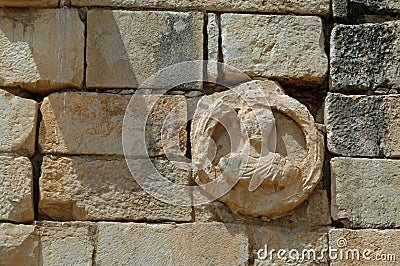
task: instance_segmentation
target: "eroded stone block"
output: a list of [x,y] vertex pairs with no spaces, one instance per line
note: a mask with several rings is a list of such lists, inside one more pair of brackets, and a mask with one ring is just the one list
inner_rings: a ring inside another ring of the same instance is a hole
[[22,98],[13,95],[3,90],[0,90],[0,152],[13,152],[28,156],[33,156],[34,152],[38,110],[38,105],[35,101]]
[[[137,88],[145,81],[157,72],[168,66],[186,61],[203,60],[203,27],[204,21],[203,14],[199,12],[189,12],[149,11],[124,11],[94,10],[88,12],[87,21],[88,25],[87,56],[87,86],[91,88]],[[200,83],[195,83],[191,89],[200,89]],[[198,72],[196,78],[202,78],[202,71]]]
[[0,220],[3,220],[17,222],[31,222],[34,218],[34,213],[32,193],[32,166],[30,160],[25,157],[21,157],[5,155],[0,155]]
[[[123,155],[122,138],[122,130],[124,117],[131,95],[123,95],[92,93],[84,93],[66,92],[64,93],[54,93],[44,99],[41,108],[43,119],[40,126],[39,145],[42,153],[55,154],[65,154],[74,155],[78,154],[93,155]],[[186,113],[185,98],[181,96],[149,96],[142,97],[143,105],[157,100],[152,109],[147,120],[145,131],[147,151],[140,151],[137,147],[133,147],[134,150],[126,152],[137,157],[154,156],[162,155],[167,152],[171,154],[180,155],[185,154],[187,141],[186,124]],[[133,116],[139,112],[145,112],[144,108],[130,112]]]
[[400,77],[399,69],[400,55],[400,21],[391,21],[389,22],[372,24],[370,23],[358,25],[338,25],[332,30],[331,41],[331,54],[330,85],[332,91],[361,91],[376,90],[382,88],[387,88],[400,89]]
[[[40,197],[39,208],[42,215],[61,221],[72,220],[120,220],[173,221],[191,221],[191,207],[169,205],[154,198],[148,194],[136,183],[127,166],[124,158],[115,158],[71,157],[49,157],[45,156],[42,167],[42,175],[40,179]],[[178,184],[189,185],[190,169],[182,163],[174,164],[165,160],[152,160],[155,169],[166,178]],[[153,170],[141,168],[142,173]]]
[[343,222],[346,226],[356,228],[382,228],[397,227],[400,223],[400,215],[398,211],[400,205],[400,201],[398,195],[398,190],[400,186],[400,181],[397,174],[400,173],[400,162],[394,160],[350,158],[333,158],[331,162],[332,190],[332,216],[334,220]]
[[58,5],[59,0],[0,0],[0,7],[57,7]]
[[0,265],[39,265],[39,238],[35,231],[35,226],[31,225],[19,225],[4,223],[0,223]]
[[[142,264],[147,265],[247,265],[249,254],[248,240],[243,227],[238,225],[217,223],[184,224],[180,225],[155,225],[128,223],[123,224],[117,223],[98,223],[98,244],[96,262],[99,265],[114,265],[116,261],[120,264],[138,265]],[[137,246],[133,243],[141,243]]]
[[51,9],[33,10],[11,9],[1,9],[0,14],[0,86],[15,87],[22,87],[33,92],[40,93],[46,93],[50,91],[62,88],[80,88],[83,82],[84,56],[84,23],[80,20],[77,9]]
[[[328,67],[328,62],[327,57],[324,51],[323,32],[321,19],[317,17],[305,16],[281,16],[238,14],[221,14],[222,40],[222,50],[224,62],[246,73],[251,77],[255,77],[272,78],[286,83],[307,84],[318,84],[323,82],[326,76]],[[225,79],[232,79],[227,73]]]

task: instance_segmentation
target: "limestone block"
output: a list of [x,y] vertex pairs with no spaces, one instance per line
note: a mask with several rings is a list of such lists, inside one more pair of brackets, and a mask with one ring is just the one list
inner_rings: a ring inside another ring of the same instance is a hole
[[35,231],[35,227],[32,225],[19,225],[4,223],[0,223],[0,265],[19,265],[23,266],[34,265],[39,265],[39,238]]
[[[136,88],[158,71],[168,66],[182,62],[203,59],[203,29],[204,19],[202,13],[196,12],[142,11],[124,11],[94,10],[88,12],[87,21],[88,25],[87,54],[87,88]],[[192,89],[200,89],[200,84],[196,83]],[[202,73],[197,73],[198,78],[202,78]]]
[[0,7],[57,7],[58,5],[59,0],[0,0]]
[[338,25],[332,30],[331,41],[331,56],[330,85],[332,91],[358,91],[375,90],[381,88],[389,88],[400,89],[400,84],[399,64],[400,60],[400,21],[392,21],[383,23],[369,23],[358,25]]
[[[39,209],[42,215],[61,221],[72,220],[120,220],[173,221],[191,221],[191,208],[187,207],[168,205],[150,196],[136,183],[134,178],[129,171],[124,159],[120,158],[66,157],[49,157],[45,156],[42,167],[42,175],[40,179],[40,196]],[[153,165],[164,177],[176,183],[184,185],[189,185],[190,169],[184,170],[182,164],[176,165],[165,160],[154,160]],[[142,172],[148,169],[141,169]]]
[[40,233],[41,253],[43,265],[78,265],[87,266],[92,265],[92,260],[94,249],[93,239],[95,236],[95,229],[93,225],[89,223],[72,222],[71,223],[43,222],[38,224],[38,230]]
[[268,226],[249,226],[248,233],[251,237],[251,241],[250,242],[253,248],[254,265],[262,266],[273,265],[328,265],[328,257],[325,252],[328,248],[328,228],[323,228],[313,229],[305,227],[299,227],[292,229],[282,227]]
[[171,9],[184,8],[193,8],[201,10],[208,10],[222,12],[242,11],[253,12],[263,12],[289,14],[295,13],[298,14],[305,14],[328,15],[330,2],[327,0],[289,0],[285,1],[273,0],[269,1],[255,0],[176,0],[152,0],[150,1],[142,0],[72,0],[72,4],[75,6],[106,6],[131,8],[135,7],[146,8],[167,8]]
[[206,96],[199,101],[192,123],[191,132],[192,158],[196,167],[195,180],[200,185],[208,184],[205,190],[213,197],[227,204],[233,211],[255,217],[262,217],[266,219],[276,218],[285,215],[293,210],[307,199],[321,178],[324,153],[324,143],[322,134],[317,130],[312,116],[306,107],[293,98],[283,94],[280,85],[271,81],[252,81],[241,85],[231,90]]
[[[321,19],[317,17],[305,16],[292,16],[241,14],[221,14],[222,40],[222,50],[224,63],[232,66],[244,72],[253,78],[255,77],[272,78],[286,83],[297,84],[318,84],[323,82],[326,76],[328,67],[328,62],[327,57],[324,51],[323,32]],[[225,79],[230,79],[229,73],[225,73]]]
[[373,265],[397,265],[400,254],[399,255],[400,244],[398,240],[400,236],[399,230],[372,230],[374,229],[362,230],[336,229],[331,228],[329,232],[329,246],[337,251],[332,253],[332,257],[329,265],[336,266],[351,266],[364,265],[368,266]]
[[368,13],[372,13],[372,14],[376,13],[381,14],[396,13],[400,13],[400,2],[397,0],[350,0],[350,4],[358,4],[354,7],[361,6],[365,7],[368,11]]
[[3,90],[0,90],[0,152],[13,152],[28,156],[33,156],[35,147],[35,141],[38,111],[38,105],[35,101],[22,98],[13,95]]
[[0,86],[15,87],[21,87],[36,93],[47,93],[50,91],[62,88],[80,88],[83,82],[84,54],[84,25],[80,19],[77,10],[71,9],[44,9],[38,10],[16,9],[1,9],[0,15]]
[[185,224],[179,225],[142,224],[128,223],[123,224],[119,223],[106,223],[100,222],[98,225],[98,243],[96,261],[97,265],[212,265],[247,265],[249,254],[248,240],[242,226],[230,224],[214,223]]
[[329,150],[335,154],[345,156],[360,156],[377,157],[383,155],[388,158],[396,158],[400,157],[400,136],[398,132],[400,128],[400,98],[398,95],[380,96],[369,96],[345,95],[334,93],[328,95],[325,101],[325,122],[327,130],[327,141]]
[[34,217],[32,190],[32,166],[30,160],[25,157],[21,157],[5,155],[0,155],[0,220],[3,220],[17,222],[29,222],[33,221]]
[[[51,154],[67,154],[72,155],[76,154],[95,155],[123,155],[122,140],[122,130],[124,117],[131,95],[122,95],[99,93],[86,93],[66,92],[64,93],[54,93],[44,99],[41,108],[43,119],[40,127],[39,146],[42,153]],[[159,96],[142,96],[145,103],[157,100],[147,120],[146,129],[146,143],[147,151],[132,150],[134,151],[126,151],[138,157],[162,155],[167,152],[171,154],[180,155],[185,153],[187,140],[186,125],[185,98],[181,96],[163,96],[158,100]],[[139,112],[144,110],[136,110]]]
[[400,201],[398,195],[398,190],[400,186],[400,181],[398,177],[400,170],[400,162],[394,160],[351,158],[333,158],[331,162],[332,190],[332,215],[333,219],[344,223],[346,227],[360,228],[382,228],[397,227],[400,223],[400,215],[398,211],[400,205]]

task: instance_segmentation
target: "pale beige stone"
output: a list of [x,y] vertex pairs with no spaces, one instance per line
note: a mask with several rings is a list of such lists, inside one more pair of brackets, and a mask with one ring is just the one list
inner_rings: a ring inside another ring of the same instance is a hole
[[[222,42],[222,50],[224,63],[232,66],[242,71],[252,77],[272,78],[286,83],[297,84],[319,84],[323,82],[326,77],[328,66],[328,60],[324,50],[323,31],[321,19],[317,17],[305,16],[289,16],[242,14],[221,14]],[[231,79],[230,73],[225,73],[225,79]]]
[[400,245],[399,241],[400,235],[400,230],[378,230],[374,229],[364,230],[334,229],[330,229],[329,234],[329,245],[331,249],[336,249],[336,252],[332,252],[331,260],[329,265],[336,266],[353,266],[364,265],[368,266],[389,265],[398,265]]
[[[282,93],[282,89],[277,83],[270,81],[253,81],[241,85],[232,90],[203,97],[198,103],[196,112],[192,120],[191,135],[193,163],[197,166],[195,179],[198,184],[203,185],[220,180],[207,190],[213,197],[218,198],[220,189],[227,193],[219,199],[227,204],[233,211],[248,215],[265,219],[277,218],[290,212],[307,199],[321,178],[324,155],[324,144],[323,137],[316,127],[312,116],[306,107],[294,99]],[[230,190],[226,185],[231,183],[235,186]]]
[[34,155],[36,130],[38,113],[38,105],[35,101],[18,97],[11,94],[3,90],[0,90],[0,152],[13,152],[29,156]]
[[0,155],[0,220],[4,220],[16,222],[29,222],[33,221],[34,217],[32,190],[32,166],[30,160],[25,157],[21,157],[5,155]]
[[242,11],[253,12],[287,13],[328,15],[330,2],[327,0],[290,0],[286,1],[272,0],[268,1],[256,0],[149,0],[72,0],[72,4],[75,6],[105,6],[130,8],[134,7],[147,8],[167,8],[171,9],[182,8],[195,8],[201,10],[208,10],[222,12]]
[[400,181],[397,174],[400,173],[400,162],[396,160],[373,159],[351,158],[338,158],[331,159],[332,196],[331,209],[333,219],[344,223],[346,227],[363,228],[388,228],[400,226],[400,214],[398,210],[400,207],[400,200],[398,196]]
[[330,206],[328,198],[327,191],[325,190],[316,190],[311,195],[308,201],[306,213],[307,215],[307,221],[309,225],[316,226],[328,225],[331,224]]
[[97,265],[208,265],[247,265],[249,254],[248,241],[243,226],[230,224],[214,223],[208,223],[173,225],[172,224],[156,225],[128,223],[123,224],[119,223],[104,223],[102,222],[98,224],[98,243],[96,261]]
[[92,259],[94,248],[95,228],[93,224],[76,222],[69,223],[47,222],[37,224],[40,236],[42,265],[83,265],[87,266],[92,265]]
[[[43,161],[42,170],[42,175],[40,179],[40,195],[39,210],[42,215],[58,220],[136,220],[159,221],[191,221],[191,207],[169,205],[154,198],[148,194],[136,183],[134,178],[129,171],[124,158],[113,158],[73,157],[49,157],[45,156]],[[185,185],[189,184],[190,171],[186,166],[186,170],[165,160],[152,160],[153,164],[164,177],[176,183]],[[142,172],[148,169],[141,169]]]
[[[42,153],[51,154],[67,154],[72,155],[76,154],[107,155],[123,155],[122,140],[122,130],[124,117],[131,95],[122,95],[99,93],[64,92],[66,93],[54,93],[44,99],[41,108],[43,119],[40,127],[39,146]],[[186,119],[185,100],[183,96],[149,96],[142,96],[144,104],[157,100],[147,121],[146,128],[146,142],[147,152],[137,150],[125,151],[138,157],[151,156],[158,156],[166,153],[178,155],[184,154],[186,150],[187,136],[185,124]],[[136,110],[140,112],[145,110]]]
[[[253,248],[254,265],[264,266],[269,265],[305,265],[309,266],[318,265],[328,265],[328,256],[321,255],[328,249],[328,228],[318,228],[298,227],[293,229],[273,226],[249,226],[249,230],[248,235],[252,237],[250,243]],[[277,251],[281,252],[279,257]]]
[[19,265],[23,266],[34,265],[39,265],[39,238],[35,231],[35,226],[31,225],[19,225],[4,223],[0,223],[0,265]]
[[[94,10],[88,12],[87,21],[88,25],[87,54],[87,88],[136,88],[158,71],[168,66],[186,61],[203,60],[203,27],[204,21],[203,14],[199,12],[140,11],[126,11]],[[200,89],[200,84],[196,83],[192,88]],[[198,79],[202,76],[201,70],[197,75]]]
[[0,7],[57,7],[58,5],[59,0],[0,0]]
[[0,86],[17,87],[22,87],[33,92],[42,93],[46,93],[52,90],[63,88],[80,88],[83,82],[84,52],[84,25],[80,19],[77,10],[73,9],[46,9],[38,10],[16,9],[1,9],[0,15]]
[[216,82],[218,77],[218,66],[217,62],[219,61],[219,39],[220,33],[218,24],[221,16],[213,13],[209,13],[208,16],[207,30],[208,42],[208,62],[209,60],[207,71],[207,76],[208,82]]

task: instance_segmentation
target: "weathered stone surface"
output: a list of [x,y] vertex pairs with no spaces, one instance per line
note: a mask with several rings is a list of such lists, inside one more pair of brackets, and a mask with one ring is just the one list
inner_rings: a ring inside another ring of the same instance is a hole
[[332,91],[356,91],[375,90],[381,88],[391,88],[400,89],[400,77],[399,67],[400,57],[400,21],[391,21],[391,22],[371,24],[370,23],[358,25],[338,25],[332,30],[331,43],[331,56],[330,85]]
[[350,4],[359,4],[354,6],[356,8],[360,6],[366,7],[366,10],[370,13],[388,14],[389,13],[400,13],[400,1],[396,0],[350,0]]
[[128,223],[123,224],[117,223],[98,223],[98,243],[96,261],[97,265],[212,265],[247,265],[249,255],[248,241],[244,231],[244,227],[231,224],[213,223],[188,224],[176,225],[155,225]]
[[207,76],[209,82],[216,82],[218,77],[218,67],[217,63],[219,60],[219,39],[220,33],[218,25],[218,21],[220,20],[220,15],[215,14],[213,13],[209,13],[208,16],[207,30],[208,40],[208,61],[211,61],[211,65],[210,63],[208,63]]
[[[60,154],[123,155],[122,140],[122,129],[124,117],[131,95],[120,95],[100,93],[86,93],[66,92],[64,93],[54,93],[44,99],[41,109],[43,116],[40,128],[39,145],[41,153]],[[185,153],[187,141],[185,123],[186,119],[185,100],[184,96],[162,96],[155,104],[147,121],[146,132],[146,142],[147,152],[138,150],[126,151],[138,157],[148,156],[158,156],[166,153],[180,155]],[[150,102],[160,96],[149,95],[143,97],[143,101]]]
[[[42,175],[40,179],[40,199],[39,208],[42,215],[58,220],[139,220],[158,221],[162,220],[179,221],[191,221],[191,208],[165,204],[149,195],[137,184],[129,171],[124,158],[107,159],[84,157],[49,157],[45,156],[42,167]],[[180,184],[189,185],[190,169],[184,170],[165,160],[154,160],[152,165],[166,178]]]
[[72,4],[75,6],[101,6],[122,7],[133,8],[131,7],[152,8],[170,8],[174,9],[179,8],[195,8],[200,10],[221,11],[227,12],[236,11],[259,12],[308,14],[328,15],[330,2],[327,0],[302,0],[298,1],[294,0],[283,1],[275,0],[270,1],[254,0],[247,1],[243,0],[199,0],[195,1],[191,0],[150,0],[152,1],[141,0],[72,0]]
[[20,10],[8,9],[1,9],[0,15],[0,86],[21,87],[34,92],[42,93],[46,93],[52,90],[63,88],[80,88],[83,82],[84,54],[84,25],[80,19],[77,10],[67,9]]
[[328,67],[328,61],[324,49],[322,23],[320,18],[307,16],[281,16],[261,15],[239,14],[221,14],[222,38],[222,50],[224,62],[243,71],[251,77],[258,77],[271,78],[288,83],[303,83],[307,84],[318,83],[322,83],[326,76]]
[[366,156],[371,157],[384,156],[390,158],[396,158],[400,157],[400,136],[398,132],[400,128],[400,96],[396,95],[382,96],[357,96],[355,95],[349,96],[331,93],[326,99],[325,106],[325,122],[327,129],[327,137],[328,147],[331,152],[338,155],[347,156]]
[[[94,88],[136,88],[158,71],[170,65],[186,61],[203,60],[203,27],[204,21],[203,14],[199,12],[160,12],[95,10],[88,12],[87,21],[88,25],[87,74],[87,87]],[[196,83],[194,88],[199,89],[200,84]],[[199,77],[203,73],[198,73]]]
[[[277,83],[270,81],[253,81],[241,85],[232,90],[203,97],[198,103],[196,112],[192,121],[192,155],[193,161],[197,168],[195,177],[197,184],[215,184],[204,189],[212,196],[226,203],[233,211],[256,217],[262,217],[266,219],[275,218],[285,215],[306,200],[313,190],[321,177],[322,173],[324,146],[323,136],[316,128],[313,118],[305,106],[294,99],[282,93],[282,89]],[[221,190],[228,193],[219,194]]]
[[23,157],[0,155],[0,220],[4,220],[16,222],[31,222],[34,218],[32,191],[32,166],[29,158]]
[[400,207],[400,200],[398,196],[398,190],[400,186],[400,179],[397,177],[400,172],[400,162],[395,160],[369,159],[343,158],[333,158],[331,162],[332,190],[332,215],[333,219],[343,222],[346,226],[358,228],[378,228],[398,227],[400,223],[400,214],[398,210]]
[[[321,228],[315,229],[304,227],[299,227],[292,229],[280,227],[264,226],[249,226],[249,234],[252,237],[250,243],[253,248],[254,265],[264,266],[269,265],[328,265],[328,256],[320,255],[328,249],[328,228]],[[315,251],[315,258],[313,252],[307,252],[310,251]],[[280,256],[278,256],[278,252],[280,252]],[[282,248],[285,251],[280,251]]]
[[31,225],[17,225],[5,223],[0,223],[0,265],[39,265],[39,239],[35,231],[35,227]]
[[329,246],[337,251],[332,254],[331,260],[329,265],[336,266],[353,266],[364,265],[368,266],[373,265],[397,265],[400,255],[399,251],[400,247],[399,239],[400,235],[400,230],[360,230],[338,229],[330,229],[329,234]]
[[340,21],[346,21],[347,19],[348,14],[349,10],[348,9],[348,0],[333,0],[332,3],[332,10],[334,19]]
[[77,222],[69,223],[46,222],[38,224],[38,230],[40,235],[41,253],[41,257],[42,265],[83,265],[87,266],[92,265],[92,259],[94,248],[95,229],[93,224],[87,223],[81,223]]
[[57,7],[58,5],[59,0],[0,0],[0,7]]
[[22,98],[13,95],[3,90],[0,90],[0,152],[14,152],[28,156],[32,156],[34,154],[36,130],[38,111],[38,105],[35,101]]

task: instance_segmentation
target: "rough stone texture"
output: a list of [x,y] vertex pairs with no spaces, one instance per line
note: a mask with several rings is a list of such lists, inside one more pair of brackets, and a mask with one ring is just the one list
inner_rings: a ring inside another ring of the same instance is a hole
[[332,215],[333,219],[343,222],[346,226],[358,228],[386,228],[399,226],[400,222],[400,214],[398,210],[400,207],[400,200],[398,194],[398,189],[400,185],[399,172],[400,174],[400,162],[395,160],[369,159],[343,158],[333,158],[331,162],[332,190]]
[[[136,88],[158,71],[170,65],[186,61],[203,60],[203,26],[204,22],[203,13],[197,12],[179,13],[175,12],[139,11],[124,11],[94,10],[88,12],[87,21],[88,25],[87,56],[87,88]],[[200,83],[195,83],[195,89],[199,89]],[[202,73],[198,73],[200,78]]]
[[325,122],[327,129],[327,141],[329,150],[335,154],[345,156],[364,156],[373,157],[384,156],[388,158],[396,158],[400,157],[400,136],[398,132],[400,128],[400,96],[396,95],[384,96],[348,96],[340,94],[329,94],[325,103]]
[[[400,232],[399,230],[360,230],[338,229],[330,229],[329,234],[329,245],[332,249],[336,249],[339,251],[335,253],[337,257],[333,257],[329,265],[336,266],[353,266],[364,265],[369,266],[374,265],[398,265],[400,244],[399,242]],[[343,256],[339,257],[342,251]]]
[[327,0],[302,0],[298,1],[294,0],[283,1],[275,0],[270,1],[254,0],[247,1],[245,0],[199,0],[152,0],[150,1],[142,0],[72,0],[72,4],[75,6],[100,6],[123,7],[130,8],[134,7],[149,8],[170,8],[174,9],[185,8],[194,8],[204,10],[231,12],[234,11],[260,12],[281,13],[315,14],[322,15],[328,15],[330,2]]
[[38,107],[38,105],[35,101],[22,98],[15,96],[5,91],[0,90],[0,152],[13,152],[28,156],[32,156],[34,154],[36,130]]
[[[248,215],[265,219],[276,218],[287,214],[309,197],[322,175],[324,143],[322,134],[317,130],[313,118],[305,106],[296,100],[282,93],[279,84],[271,81],[253,81],[241,85],[233,90],[223,92],[204,97],[198,103],[196,112],[192,121],[191,133],[192,155],[193,161],[197,168],[195,179],[197,183],[202,185],[219,180],[214,187],[204,188],[208,193],[226,203],[233,211]],[[233,188],[219,199],[218,193],[225,184],[233,183]]]
[[63,88],[80,88],[83,82],[84,52],[84,25],[80,19],[77,10],[67,9],[45,9],[41,10],[9,9],[1,9],[0,15],[0,86],[18,87],[22,87],[33,92],[46,93],[52,90]]
[[[122,142],[122,130],[124,115],[130,99],[131,95],[119,95],[109,94],[64,92],[66,93],[54,93],[44,99],[41,109],[43,116],[40,127],[39,146],[42,153],[59,154],[123,155]],[[186,113],[184,108],[185,98],[181,96],[163,96],[155,105],[147,121],[146,134],[146,145],[149,156],[158,156],[167,151],[176,155],[185,154],[187,139],[185,125],[181,123],[186,121]],[[147,156],[145,151],[129,151],[138,157]],[[143,96],[144,102],[160,97],[159,96]],[[174,134],[179,135],[179,140],[174,139]]]
[[257,77],[272,78],[287,83],[305,84],[322,83],[326,77],[328,66],[328,62],[327,57],[324,51],[323,32],[321,19],[317,17],[303,16],[281,16],[261,15],[239,14],[221,14],[222,38],[222,49],[224,62],[243,71],[251,77]]
[[124,224],[114,223],[98,223],[98,244],[96,260],[97,265],[211,265],[247,265],[249,255],[248,241],[244,231],[244,227],[232,224],[210,223],[171,225],[155,225],[128,223]]
[[94,226],[88,223],[80,223],[78,222],[68,223],[45,222],[37,225],[40,233],[41,253],[42,265],[83,265],[87,266],[92,265],[92,258],[94,250],[94,243],[93,239],[95,236],[95,230]]
[[217,15],[213,13],[209,13],[208,16],[207,30],[208,40],[208,56],[207,60],[212,62],[212,64],[208,64],[207,75],[209,83],[210,82],[216,82],[218,77],[218,67],[217,63],[219,60],[219,39],[220,33],[218,25],[218,21],[220,20],[220,15]]
[[356,8],[361,6],[366,7],[366,10],[370,13],[377,13],[381,14],[394,13],[400,13],[400,1],[396,0],[350,0],[350,4],[358,4],[353,8]]
[[[167,220],[172,221],[191,221],[191,207],[172,206],[159,201],[146,193],[135,181],[128,169],[125,160],[121,158],[110,159],[104,158],[74,157],[70,158],[60,157],[49,157],[45,156],[42,167],[42,175],[40,179],[40,197],[39,208],[42,215],[58,220],[136,220],[159,221]],[[189,185],[190,170],[184,170],[165,160],[154,160],[153,163],[157,170],[166,178],[177,183]]]
[[32,166],[30,160],[25,157],[10,156],[4,155],[0,155],[0,220],[4,220],[16,222],[29,222],[33,221],[34,217],[32,190]]
[[348,14],[349,10],[348,9],[348,0],[333,0],[332,3],[332,10],[334,19],[340,21],[346,21],[347,19]]
[[0,0],[0,7],[57,7],[58,5],[59,0]]
[[39,240],[38,236],[35,232],[35,227],[31,225],[17,225],[5,223],[0,223],[0,265],[19,265],[23,266],[34,265],[39,265]]
[[400,57],[400,21],[392,21],[390,22],[373,24],[369,23],[360,25],[338,25],[332,30],[331,43],[331,56],[330,85],[332,91],[355,91],[376,90],[380,88],[389,88],[400,89],[400,77],[399,67]]
[[[253,248],[254,265],[260,266],[273,265],[305,265],[309,266],[316,265],[328,265],[328,256],[320,257],[323,250],[328,248],[328,228],[315,228],[299,227],[292,229],[280,227],[266,226],[249,226],[249,230],[248,235],[252,236],[250,243]],[[304,253],[304,260],[301,260],[302,252],[309,250],[315,250],[316,254],[315,259],[312,254]],[[287,252],[279,258],[277,253],[280,249],[284,249]],[[298,260],[295,253],[289,253],[293,248],[299,252],[299,256]],[[267,244],[268,255],[266,258],[265,249]],[[260,249],[264,250],[259,253],[261,256],[257,254]],[[272,257],[270,256],[272,250]]]

